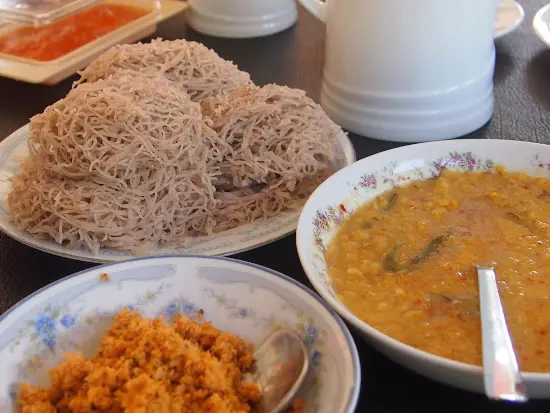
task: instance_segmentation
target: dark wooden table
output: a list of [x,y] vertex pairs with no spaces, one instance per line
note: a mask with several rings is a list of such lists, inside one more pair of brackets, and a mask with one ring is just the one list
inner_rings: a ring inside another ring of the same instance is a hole
[[[497,42],[497,64],[495,77],[496,103],[493,120],[485,127],[469,136],[475,138],[510,139],[550,143],[550,51],[536,37],[530,25],[535,12],[544,5],[545,0],[522,0],[527,16],[520,28]],[[234,61],[244,70],[249,71],[257,84],[277,83],[306,90],[311,97],[318,101],[324,53],[324,26],[301,9],[298,25],[289,31],[263,39],[241,40],[216,39],[199,35],[186,28],[183,16],[175,16],[161,25],[156,35],[165,39],[185,38],[199,41],[214,49],[223,57]],[[395,364],[356,339],[362,362],[363,380],[358,412],[423,412],[469,413],[478,412],[550,412],[550,402],[531,402],[522,406],[505,405],[488,401],[482,396],[467,393],[429,381]],[[51,282],[92,265],[49,255],[23,245],[2,234],[0,238],[0,314],[22,298]],[[70,89],[73,78],[53,87],[26,84],[0,78],[0,136],[5,137],[27,122],[31,116],[64,96]],[[277,242],[255,250],[237,255],[236,258],[267,266],[286,274],[311,287],[301,268],[295,247],[295,236],[289,236]],[[382,142],[351,135],[359,158],[398,146],[394,143]]]

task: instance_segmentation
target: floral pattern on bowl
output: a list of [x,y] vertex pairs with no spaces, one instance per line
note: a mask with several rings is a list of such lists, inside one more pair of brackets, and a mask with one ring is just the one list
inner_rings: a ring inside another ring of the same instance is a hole
[[[489,140],[463,140],[433,142],[406,146],[377,154],[359,161],[335,174],[322,184],[309,199],[301,214],[297,231],[297,245],[299,257],[306,274],[319,294],[349,322],[357,328],[368,341],[390,357],[410,368],[433,379],[465,389],[484,393],[483,382],[480,368],[454,362],[416,350],[384,335],[360,320],[339,301],[330,279],[325,258],[326,249],[339,226],[355,209],[392,188],[418,180],[431,179],[440,175],[444,168],[465,172],[491,172],[499,165],[509,170],[525,172],[537,176],[550,177],[550,146],[526,142]],[[530,397],[550,397],[550,374],[532,378],[527,379]]]
[[79,352],[86,356],[92,356],[99,343],[99,338],[112,322],[114,315],[125,307],[138,311],[147,317],[163,317],[168,321],[180,312],[194,319],[212,321],[215,327],[235,333],[248,342],[258,344],[277,328],[289,328],[301,334],[308,350],[312,367],[301,393],[307,401],[309,412],[352,412],[356,404],[360,382],[359,363],[356,349],[348,330],[336,314],[332,312],[311,292],[290,279],[266,269],[237,261],[218,258],[182,257],[160,257],[136,260],[88,270],[55,283],[24,300],[0,318],[0,363],[4,370],[0,378],[0,412],[17,413],[16,398],[18,386],[22,382],[44,385],[48,383],[47,371],[61,361],[67,352]]

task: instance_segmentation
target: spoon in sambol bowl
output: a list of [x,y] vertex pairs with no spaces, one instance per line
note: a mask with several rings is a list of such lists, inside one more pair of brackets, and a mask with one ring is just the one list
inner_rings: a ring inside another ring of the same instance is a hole
[[254,352],[255,363],[253,371],[246,376],[245,381],[257,384],[261,392],[260,400],[252,406],[252,413],[280,413],[290,405],[305,379],[309,368],[308,353],[301,337],[290,329],[279,329],[266,338]]
[[498,290],[495,270],[490,267],[476,266],[478,278],[482,334],[484,380],[485,392],[490,399],[517,402],[526,402],[528,399],[525,385],[522,379],[506,321]]

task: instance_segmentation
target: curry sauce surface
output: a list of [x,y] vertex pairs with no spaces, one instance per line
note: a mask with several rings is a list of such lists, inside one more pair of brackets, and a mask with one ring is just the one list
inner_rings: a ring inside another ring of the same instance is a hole
[[482,360],[481,337],[477,276],[474,264],[494,266],[497,273],[499,290],[522,371],[550,372],[550,180],[500,170],[493,173],[464,173],[445,171],[436,179],[416,182],[390,191],[358,209],[344,222],[327,249],[326,257],[330,275],[340,300],[355,314],[373,327],[402,342],[437,355],[480,366]]

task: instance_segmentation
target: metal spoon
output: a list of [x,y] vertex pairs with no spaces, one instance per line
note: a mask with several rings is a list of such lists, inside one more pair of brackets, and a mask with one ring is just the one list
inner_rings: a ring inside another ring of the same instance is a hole
[[516,356],[507,326],[496,282],[496,275],[493,268],[480,266],[476,266],[477,270],[480,296],[480,307],[482,327],[483,362],[485,393],[490,399],[523,402],[527,401],[526,388],[521,377]]
[[255,361],[254,369],[244,380],[258,384],[262,393],[260,400],[252,408],[252,413],[278,413],[284,410],[289,405],[304,381],[309,367],[309,361],[306,348],[300,336],[291,330],[281,329],[267,337],[254,353]]

